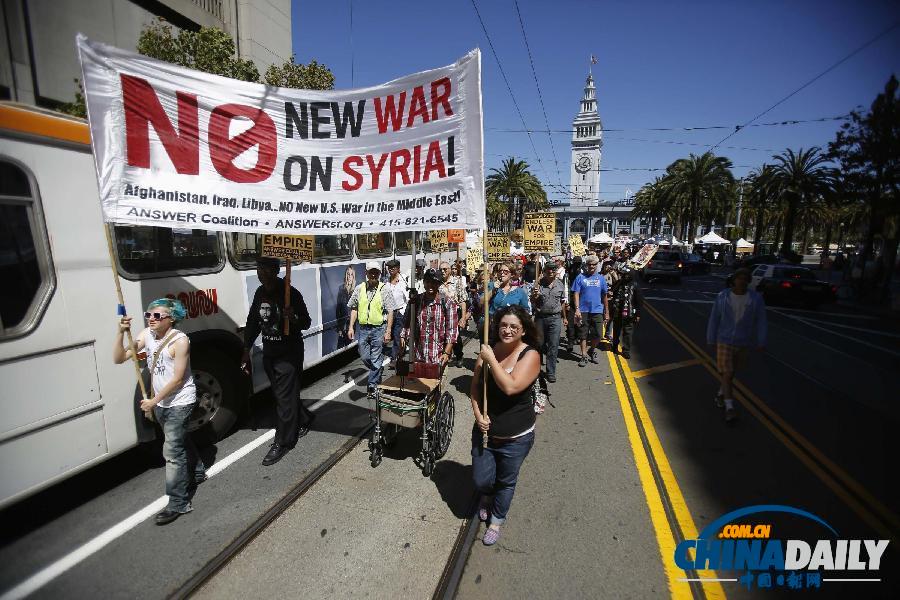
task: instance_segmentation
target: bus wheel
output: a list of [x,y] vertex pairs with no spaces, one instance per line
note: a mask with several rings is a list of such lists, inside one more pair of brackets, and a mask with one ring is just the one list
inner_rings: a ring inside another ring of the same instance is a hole
[[234,369],[228,369],[233,362],[220,353],[212,351],[201,351],[192,357],[192,371],[197,393],[197,402],[189,421],[188,430],[194,432],[200,442],[214,443],[225,437],[237,420],[238,412],[238,403],[237,392],[241,388]]

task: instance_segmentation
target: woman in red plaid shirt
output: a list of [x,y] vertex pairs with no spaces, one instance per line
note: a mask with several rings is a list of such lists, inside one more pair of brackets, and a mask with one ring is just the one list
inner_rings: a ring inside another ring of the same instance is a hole
[[433,269],[428,269],[424,275],[425,293],[411,301],[406,312],[404,327],[401,337],[401,355],[405,350],[410,333],[412,314],[416,315],[416,330],[417,342],[414,349],[413,361],[440,365],[444,367],[451,356],[452,348],[458,334],[457,306],[453,301],[442,296],[439,292],[443,279],[439,273]]

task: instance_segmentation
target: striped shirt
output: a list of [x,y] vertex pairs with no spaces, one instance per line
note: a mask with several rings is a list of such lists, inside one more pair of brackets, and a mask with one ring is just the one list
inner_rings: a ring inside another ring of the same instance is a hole
[[403,337],[408,339],[410,334],[411,318],[414,313],[417,318],[416,327],[417,339],[414,356],[415,361],[421,361],[433,364],[439,363],[441,354],[445,352],[446,344],[455,342],[458,334],[458,317],[455,303],[443,298],[439,295],[433,301],[424,296],[420,296],[415,305],[418,310],[408,310],[404,327]]

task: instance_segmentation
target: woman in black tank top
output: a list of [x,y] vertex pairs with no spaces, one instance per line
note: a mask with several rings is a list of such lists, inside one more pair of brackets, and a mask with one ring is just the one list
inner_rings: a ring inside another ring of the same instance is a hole
[[[482,539],[485,545],[493,545],[499,538],[501,524],[505,521],[514,493],[520,467],[534,443],[535,414],[532,402],[532,387],[540,372],[540,341],[532,318],[522,306],[512,305],[499,309],[492,317],[492,338],[498,340],[494,346],[482,345],[480,355],[475,367],[470,393],[475,420],[472,437],[473,476],[476,489],[483,494],[479,514],[482,521],[491,521]],[[482,413],[483,403],[482,398],[485,364],[489,373],[487,377],[487,415]],[[488,436],[488,447],[483,447],[484,434]]]

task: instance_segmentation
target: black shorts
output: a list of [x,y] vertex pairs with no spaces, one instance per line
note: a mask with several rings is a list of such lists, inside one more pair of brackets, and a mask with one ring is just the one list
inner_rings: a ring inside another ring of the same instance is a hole
[[603,333],[604,313],[582,313],[582,317],[581,324],[577,326],[576,334],[579,341],[584,340],[588,341],[602,337]]

